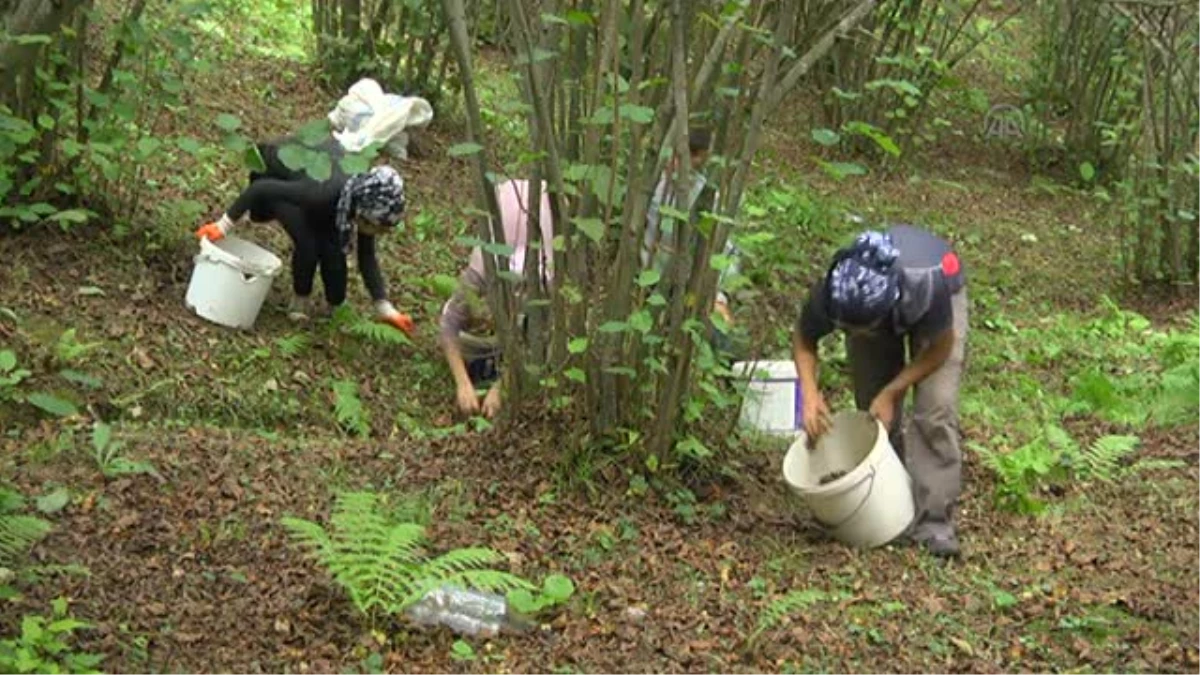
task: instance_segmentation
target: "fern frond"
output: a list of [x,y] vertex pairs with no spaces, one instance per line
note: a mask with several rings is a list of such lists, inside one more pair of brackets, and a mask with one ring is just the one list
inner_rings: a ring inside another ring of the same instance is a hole
[[453,574],[469,570],[482,568],[492,564],[505,561],[505,557],[500,553],[492,549],[478,547],[456,549],[427,562],[422,568],[424,572],[431,576],[447,577]]
[[20,509],[24,502],[24,497],[20,492],[6,487],[0,487],[0,514],[9,513]]
[[775,627],[787,616],[798,610],[831,598],[830,593],[817,589],[807,589],[799,591],[793,591],[772,602],[761,614],[756,628],[748,640],[753,641],[762,633]]
[[354,381],[340,380],[333,383],[335,415],[338,424],[348,431],[363,437],[369,435],[370,429],[367,412],[358,396],[358,386]]
[[360,319],[349,325],[349,331],[357,336],[382,345],[394,345],[409,346],[413,343],[404,333],[389,325],[366,319]]
[[276,344],[281,354],[286,357],[291,358],[296,357],[306,350],[310,343],[309,337],[303,333],[297,333],[286,337],[278,338]]
[[313,555],[323,564],[325,564],[332,550],[331,542],[325,530],[318,524],[299,518],[285,517],[281,519],[281,523],[290,533],[294,542],[308,548]]
[[52,528],[50,522],[29,515],[0,515],[0,566],[13,567],[18,559],[25,555],[29,548],[46,536]]
[[1179,460],[1153,458],[1139,461],[1130,466],[1123,468],[1118,475],[1118,479],[1123,479],[1147,472],[1172,470],[1180,468],[1187,467],[1189,463]]
[[1075,471],[1082,480],[1093,479],[1111,483],[1118,475],[1121,461],[1135,450],[1140,441],[1139,437],[1126,435],[1107,435],[1097,439],[1085,450],[1079,452],[1075,455],[1078,461]]

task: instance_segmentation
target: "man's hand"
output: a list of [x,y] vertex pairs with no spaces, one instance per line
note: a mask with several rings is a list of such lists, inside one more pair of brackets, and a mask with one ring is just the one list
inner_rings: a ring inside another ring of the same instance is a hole
[[391,325],[412,337],[415,331],[415,325],[411,317],[407,314],[401,313],[387,300],[376,301],[377,316],[380,321]]
[[889,386],[880,391],[872,401],[869,408],[870,414],[880,421],[886,430],[890,431],[895,420],[895,413],[904,390]]
[[493,418],[499,413],[501,405],[500,382],[495,382],[485,397],[482,406],[482,411],[484,416],[489,419]]
[[480,413],[480,402],[473,385],[468,384],[457,388],[457,404],[460,411],[467,416],[472,416]]
[[810,444],[815,443],[818,438],[830,429],[831,424],[830,411],[823,396],[817,391],[814,396],[805,396],[803,400],[803,418],[805,430],[808,436]]

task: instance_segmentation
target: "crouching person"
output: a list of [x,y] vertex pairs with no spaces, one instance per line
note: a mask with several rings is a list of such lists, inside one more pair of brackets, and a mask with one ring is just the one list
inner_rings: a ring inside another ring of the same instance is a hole
[[[500,411],[501,395],[497,380],[502,359],[493,321],[486,299],[488,285],[491,281],[486,275],[482,249],[476,247],[460,277],[458,288],[444,306],[441,317],[440,342],[455,385],[457,407],[463,414],[493,417]],[[529,249],[529,183],[525,180],[510,180],[495,187],[502,217],[505,240],[514,250],[509,259],[509,270],[523,275]],[[553,225],[549,199],[543,188],[539,218],[542,247],[538,255],[543,283],[547,283],[552,275],[552,257]],[[492,385],[481,400],[477,390]]]

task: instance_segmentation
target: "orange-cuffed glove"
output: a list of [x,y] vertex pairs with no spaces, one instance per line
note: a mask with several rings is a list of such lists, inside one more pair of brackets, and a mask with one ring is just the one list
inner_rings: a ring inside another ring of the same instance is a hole
[[211,222],[204,225],[195,232],[196,236],[200,239],[207,239],[214,242],[222,239],[226,236],[227,232],[232,226],[232,222],[227,215],[223,215],[220,220]]
[[377,314],[380,321],[391,325],[400,330],[410,337],[414,336],[415,330],[415,324],[412,318],[407,314],[399,312],[388,300],[381,300],[376,303]]

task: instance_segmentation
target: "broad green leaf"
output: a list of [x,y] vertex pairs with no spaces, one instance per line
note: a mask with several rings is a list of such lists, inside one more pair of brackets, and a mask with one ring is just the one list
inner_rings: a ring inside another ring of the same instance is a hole
[[298,130],[297,134],[301,142],[305,145],[311,148],[319,147],[323,143],[331,137],[331,129],[329,121],[325,118],[321,118],[307,123]]
[[568,342],[568,351],[572,354],[582,354],[588,349],[589,341],[587,338],[574,338]]
[[78,414],[78,408],[72,403],[56,396],[43,392],[37,392],[27,397],[26,401],[30,404],[50,414],[61,417],[66,417]]
[[846,162],[829,162],[819,161],[821,168],[834,178],[840,180],[850,176],[859,176],[864,175],[868,172],[861,164]]
[[111,441],[112,431],[110,425],[102,422],[97,422],[93,427],[92,439],[93,447],[97,450],[103,450],[108,447]]
[[329,179],[332,175],[332,159],[327,155],[320,152],[311,152],[308,163],[305,167],[305,171],[309,176],[318,181],[324,181]]
[[571,579],[565,576],[558,574],[551,574],[543,581],[543,593],[558,603],[562,603],[571,597],[575,591],[575,587]]
[[70,493],[64,488],[60,488],[41,496],[36,501],[36,506],[39,511],[44,514],[53,514],[59,512],[66,506],[70,499]]
[[636,282],[639,287],[646,288],[657,284],[661,278],[661,273],[656,269],[649,269],[642,272],[638,277]]
[[363,154],[354,153],[343,157],[340,161],[340,166],[343,172],[350,175],[364,173],[370,170],[371,166],[371,159]]
[[147,157],[151,155],[161,147],[162,143],[159,139],[147,136],[139,139],[136,146],[139,154],[143,157]]
[[642,106],[631,104],[622,104],[619,109],[620,116],[623,118],[639,124],[647,124],[653,121],[654,117],[654,109],[646,106]]
[[569,25],[567,19],[555,14],[547,12],[543,12],[540,16],[543,23],[548,24],[552,24]]
[[587,378],[585,372],[578,368],[569,368],[563,374],[570,380],[581,383],[586,383]]
[[37,116],[38,125],[42,128],[48,130],[52,130],[55,126],[56,123],[54,118],[48,114],[42,113]]
[[665,298],[661,293],[655,293],[647,298],[647,305],[658,307],[664,306],[668,303]]
[[60,376],[69,381],[92,389],[99,389],[102,385],[102,381],[98,378],[89,374],[69,369],[59,372]]
[[215,124],[221,129],[228,132],[233,132],[240,128],[242,123],[237,117],[227,113],[221,113],[216,117]]
[[613,333],[624,332],[630,329],[628,323],[617,321],[610,321],[599,326],[597,330],[602,333]]
[[51,36],[43,34],[22,34],[10,38],[17,44],[23,46],[50,44],[52,40]]
[[182,137],[176,140],[176,145],[182,150],[192,155],[198,155],[202,150],[202,146],[195,138],[189,137]]
[[594,17],[591,13],[579,10],[570,10],[566,12],[566,21],[570,24],[576,26],[590,25],[594,23]]
[[452,157],[460,157],[477,154],[484,149],[482,145],[474,142],[463,142],[450,147],[447,153]]
[[532,615],[537,613],[541,608],[541,603],[538,603],[531,592],[527,589],[515,589],[506,593],[506,598],[509,604],[518,614],[525,615]]
[[1080,174],[1084,181],[1092,181],[1095,176],[1096,172],[1095,168],[1092,163],[1086,161],[1079,165]]
[[249,143],[243,154],[243,164],[248,170],[256,172],[264,172],[266,168],[265,162],[257,146]]
[[594,242],[599,242],[604,237],[605,227],[602,220],[595,218],[577,218],[573,221],[579,231],[583,233],[589,239]]
[[14,352],[6,349],[7,350],[0,350],[0,373],[5,373],[14,369],[18,360]]
[[302,146],[295,144],[285,144],[278,150],[278,158],[287,168],[294,171],[303,169],[306,163],[308,154],[308,150]]
[[653,318],[648,310],[643,309],[635,313],[629,317],[628,325],[632,328],[642,333],[647,333],[653,328]]
[[824,146],[832,146],[837,145],[840,141],[840,135],[834,131],[826,128],[812,129],[812,138],[818,143]]

